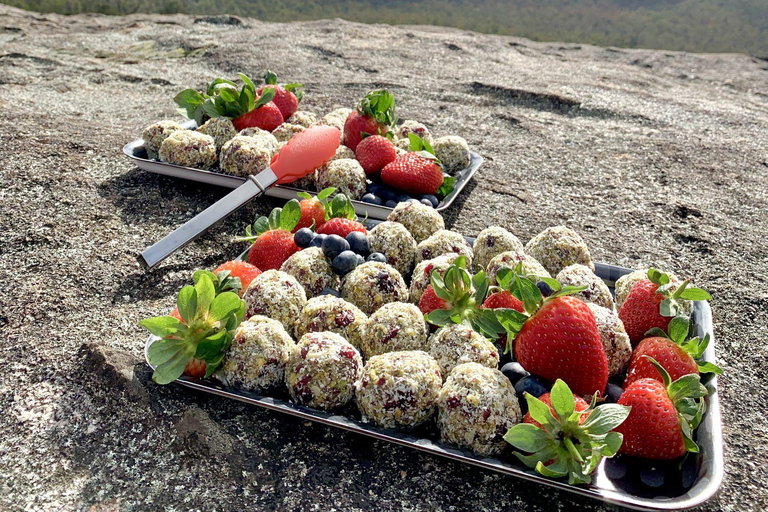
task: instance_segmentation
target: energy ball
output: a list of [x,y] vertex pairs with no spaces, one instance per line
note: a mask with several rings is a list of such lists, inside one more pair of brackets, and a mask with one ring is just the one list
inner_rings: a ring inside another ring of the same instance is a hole
[[284,272],[272,269],[264,272],[254,279],[245,291],[243,298],[246,304],[246,318],[256,315],[264,315],[281,322],[287,332],[293,333],[296,320],[307,301],[306,294],[300,283],[292,276]]
[[510,428],[521,421],[522,416],[515,390],[509,380],[498,370],[485,367],[476,363],[465,363],[455,367],[449,375],[439,394],[437,402],[438,409],[437,424],[443,441],[485,456],[499,455],[508,445],[503,437]]
[[267,168],[271,162],[272,153],[265,144],[258,138],[238,135],[225,143],[220,152],[220,169],[227,174],[243,177],[257,174]]
[[471,157],[469,148],[466,140],[458,136],[445,136],[434,139],[433,148],[436,156],[442,163],[447,173],[454,176],[470,165]]
[[162,142],[174,132],[176,131],[187,130],[181,125],[174,121],[164,120],[153,124],[145,128],[142,134],[145,148],[150,159],[157,159]]
[[291,350],[285,372],[285,381],[290,394],[294,401],[302,405],[327,410],[343,406],[354,397],[355,385],[362,371],[363,364],[359,352],[344,338],[333,332],[315,332],[305,334]]
[[556,274],[566,267],[576,263],[584,265],[594,272],[594,266],[587,245],[577,233],[571,229],[564,226],[548,227],[529,241],[525,247],[525,252],[540,262],[545,269],[552,274]]
[[556,280],[564,286],[568,285],[575,286],[588,286],[584,291],[574,294],[574,296],[583,300],[584,302],[593,303],[608,309],[614,310],[614,302],[613,297],[608,286],[587,267],[581,264],[573,264],[560,271],[557,275]]
[[393,267],[385,263],[370,261],[358,266],[343,279],[341,286],[341,294],[344,299],[356,305],[364,312],[369,315],[385,304],[393,302],[402,302],[408,299],[408,289],[400,273]]
[[632,354],[632,347],[628,336],[625,330],[623,323],[614,310],[603,307],[594,303],[587,303],[595,318],[600,336],[608,362],[609,373],[609,377],[613,377],[622,373],[626,370]]
[[551,278],[550,273],[533,257],[522,252],[514,251],[508,251],[498,255],[491,259],[486,270],[487,277],[491,286],[498,285],[496,278],[496,274],[503,268],[515,269],[518,263],[522,262],[523,271],[528,275],[533,275],[539,277]]
[[383,353],[407,350],[425,350],[429,330],[423,315],[417,306],[413,304],[400,302],[395,302],[384,305],[372,314],[369,318],[364,331],[365,335],[363,339],[362,350],[366,359]]
[[164,162],[180,166],[204,169],[209,168],[215,164],[217,155],[215,142],[213,138],[207,135],[191,130],[182,129],[172,132],[168,137],[164,139],[160,147],[158,155],[160,160]]
[[416,264],[420,263],[425,260],[429,260],[437,257],[443,254],[455,253],[461,256],[465,256],[467,260],[467,267],[471,268],[473,257],[473,253],[472,248],[463,236],[458,232],[441,229],[436,232],[427,239],[418,244],[416,254]]
[[330,295],[321,295],[308,300],[301,312],[296,322],[295,333],[297,340],[309,332],[333,332],[342,336],[360,351],[363,343],[364,330],[369,318],[357,306],[341,298]]
[[306,111],[298,111],[293,114],[285,121],[290,124],[303,126],[304,128],[308,128],[313,125],[317,123],[317,118],[314,113]]
[[372,422],[384,428],[408,428],[416,426],[430,419],[435,411],[435,405],[442,382],[439,366],[433,358],[423,351],[402,351],[388,353],[372,357],[365,366],[356,388],[356,399],[364,422]]
[[269,132],[256,127],[249,127],[251,128],[246,128],[240,131],[238,135],[243,136],[251,137],[258,140],[272,154],[276,153],[280,146],[276,138]]
[[319,122],[321,124],[332,126],[338,128],[343,135],[343,130],[346,120],[353,110],[348,108],[339,108],[330,112],[321,118]]
[[236,330],[231,343],[225,355],[221,368],[217,374],[226,385],[251,391],[264,391],[283,384],[285,366],[294,342],[281,323],[265,316],[257,315],[242,322]]
[[417,244],[410,232],[402,224],[390,221],[386,221],[377,225],[369,232],[368,239],[370,251],[372,253],[378,252],[385,255],[388,263],[394,267],[403,275],[408,275],[413,267]]
[[197,129],[198,132],[211,136],[214,140],[218,152],[222,148],[224,144],[237,135],[238,133],[230,119],[225,117],[217,117],[210,119]]
[[[407,138],[399,138],[393,142],[397,152],[398,151],[402,151],[404,155],[405,153],[410,152],[410,140]],[[400,156],[399,152],[397,156]]]
[[407,120],[395,130],[399,140],[409,141],[409,134],[413,133],[431,144],[433,143],[433,139],[427,127],[423,124],[414,120]]
[[280,125],[271,132],[278,142],[286,142],[291,139],[295,135],[307,129],[303,126],[298,124],[293,124],[285,122]]
[[387,217],[387,221],[397,222],[405,226],[408,231],[412,234],[416,242],[419,243],[427,239],[434,233],[445,228],[444,221],[442,217],[435,209],[423,204],[409,201],[398,203],[391,213]]
[[504,252],[512,251],[523,252],[525,247],[516,236],[502,227],[496,226],[491,226],[481,231],[477,236],[473,245],[474,261],[475,267],[479,269],[485,269],[492,258]]
[[471,362],[478,363],[489,368],[497,368],[499,361],[499,354],[495,345],[481,334],[462,324],[449,324],[437,330],[430,339],[428,352],[438,363],[441,369],[441,375],[446,376],[458,365]]
[[430,284],[432,271],[437,271],[440,276],[444,277],[446,271],[459,255],[455,253],[448,253],[429,260],[422,261],[416,267],[413,273],[410,288],[410,303],[418,304],[423,294]]
[[[637,270],[622,276],[615,282],[615,306],[617,311],[621,308],[632,288],[637,282],[642,280],[647,279],[648,269]],[[682,282],[678,277],[671,273],[666,272],[670,279],[670,282],[674,285],[669,289],[673,293]],[[690,301],[678,299],[678,303],[682,306],[684,310],[690,310],[691,305]]]
[[325,288],[338,289],[339,285],[339,279],[337,275],[333,273],[330,263],[319,247],[310,247],[292,254],[282,265],[280,270],[294,277],[303,287],[308,298],[310,298],[320,295]]
[[336,193],[342,193],[346,195],[351,199],[359,200],[366,192],[366,176],[362,167],[356,160],[349,158],[344,158],[331,161],[317,170],[316,183],[318,190],[322,190],[328,187],[332,187],[336,188]]

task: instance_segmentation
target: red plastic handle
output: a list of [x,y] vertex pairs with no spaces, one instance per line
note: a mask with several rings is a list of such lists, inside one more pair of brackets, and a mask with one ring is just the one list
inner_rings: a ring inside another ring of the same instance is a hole
[[334,156],[340,144],[341,133],[337,128],[325,125],[315,125],[293,136],[283,148],[273,157],[270,167],[277,177],[280,184],[289,183],[301,178],[323,165]]

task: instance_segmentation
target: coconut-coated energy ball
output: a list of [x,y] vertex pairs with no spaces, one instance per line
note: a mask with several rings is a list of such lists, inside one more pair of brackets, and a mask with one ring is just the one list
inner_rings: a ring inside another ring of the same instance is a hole
[[282,265],[280,270],[292,276],[303,286],[308,298],[310,298],[320,295],[325,288],[338,289],[339,285],[339,278],[332,270],[329,262],[319,247],[310,247],[292,254]]
[[609,288],[601,278],[597,277],[593,271],[586,266],[581,264],[574,264],[565,268],[558,273],[556,277],[557,281],[564,286],[568,285],[573,286],[586,286],[588,287],[584,290],[573,295],[589,303],[594,303],[598,305],[614,311],[614,300]]
[[573,230],[564,226],[554,226],[546,229],[530,240],[525,247],[525,252],[536,259],[548,272],[555,275],[566,267],[576,263],[584,265],[594,272],[594,267],[588,247],[581,237]]
[[246,177],[249,175],[256,175],[268,167],[271,162],[272,154],[263,141],[254,137],[244,136],[237,135],[224,144],[220,152],[220,167],[223,172],[235,176]]
[[625,330],[623,323],[614,310],[603,307],[594,303],[587,303],[595,318],[598,329],[607,359],[609,371],[609,377],[613,377],[622,373],[626,370],[632,354],[632,347],[628,336]]
[[285,122],[276,128],[271,132],[274,137],[280,142],[287,142],[295,135],[307,129],[302,125]]
[[341,193],[346,195],[352,199],[359,200],[366,192],[366,175],[361,165],[355,159],[339,159],[331,161],[317,170],[316,179],[316,185],[319,191],[328,187],[332,187],[336,188],[336,193]]
[[515,251],[508,251],[498,255],[491,259],[486,270],[487,277],[491,286],[498,285],[496,278],[496,274],[503,268],[514,270],[521,261],[523,270],[528,276],[534,276],[550,278],[551,276],[547,270],[533,257],[524,253]]
[[213,166],[216,162],[216,146],[213,138],[207,135],[191,130],[184,129],[172,132],[168,137],[163,140],[159,150],[159,159],[164,162],[180,166],[207,169]]
[[405,302],[408,298],[408,290],[402,275],[390,264],[371,261],[359,265],[342,280],[341,293],[343,298],[359,307],[364,312],[370,315],[384,305],[393,302]]
[[378,252],[385,255],[388,263],[394,267],[403,275],[408,275],[413,267],[417,244],[410,232],[402,224],[390,221],[386,221],[377,225],[369,232],[368,239],[370,251],[372,253]]
[[409,201],[398,203],[391,213],[387,217],[387,221],[397,222],[405,226],[413,236],[417,243],[425,240],[437,231],[445,228],[444,221],[439,212],[432,208],[423,204]]
[[308,300],[301,312],[296,322],[295,334],[297,339],[309,332],[334,332],[342,336],[359,350],[362,350],[364,331],[368,318],[357,306],[341,298],[330,295],[321,295]]
[[456,365],[471,362],[478,363],[489,368],[497,368],[499,361],[499,354],[495,345],[481,334],[466,325],[460,324],[449,324],[437,330],[430,339],[428,352],[439,364],[442,375],[447,376]]
[[433,148],[436,156],[443,164],[447,173],[455,176],[461,171],[469,166],[471,159],[470,151],[466,140],[458,136],[445,136],[434,139]]
[[323,116],[319,122],[321,124],[332,126],[337,128],[343,133],[344,125],[348,117],[354,110],[347,108],[339,108],[334,110]]
[[423,294],[430,284],[432,272],[437,272],[442,278],[449,267],[459,256],[457,253],[448,253],[429,260],[422,261],[416,267],[413,273],[410,288],[410,303],[418,304]]
[[308,128],[313,125],[317,123],[317,118],[314,113],[306,111],[297,111],[288,118],[285,122],[291,124],[303,126],[304,128]]
[[157,159],[162,142],[175,131],[186,130],[182,125],[174,121],[167,120],[163,120],[148,126],[144,130],[141,137],[144,141],[144,146],[150,159]]
[[240,131],[238,135],[243,136],[251,137],[260,141],[263,146],[272,154],[276,153],[280,146],[276,138],[269,132],[256,127],[249,127],[251,128],[246,128]]
[[217,151],[221,149],[223,145],[238,134],[230,118],[224,117],[217,117],[215,118],[211,118],[196,130],[199,132],[210,136],[213,138],[216,145]]
[[427,239],[418,244],[416,254],[416,263],[435,258],[443,254],[455,253],[461,256],[465,256],[467,260],[467,267],[471,268],[473,257],[472,247],[460,233],[443,229],[436,232]]
[[423,315],[417,306],[413,304],[400,302],[394,302],[384,305],[372,314],[369,318],[364,331],[362,350],[366,359],[382,353],[406,350],[425,350],[429,330]]
[[400,126],[396,128],[396,134],[399,140],[409,140],[409,134],[413,133],[431,144],[433,143],[433,139],[428,128],[423,124],[414,120],[406,120]]
[[474,259],[474,266],[479,269],[485,269],[492,258],[504,252],[511,251],[524,252],[524,246],[516,236],[504,228],[499,226],[491,226],[481,231],[477,236],[473,245]]
[[303,287],[293,276],[278,270],[267,270],[253,280],[242,297],[246,304],[246,318],[256,315],[264,315],[281,322],[287,332],[293,333],[296,320],[307,301],[306,294]]

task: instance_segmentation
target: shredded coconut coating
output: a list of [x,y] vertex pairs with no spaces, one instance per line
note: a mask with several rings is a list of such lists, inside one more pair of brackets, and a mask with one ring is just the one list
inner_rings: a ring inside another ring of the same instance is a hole
[[473,257],[473,253],[472,248],[463,236],[457,232],[443,229],[437,231],[427,239],[419,243],[417,247],[416,258],[416,263],[435,258],[443,254],[455,253],[461,256],[465,256],[467,260],[467,267],[471,268]]
[[614,310],[603,307],[594,303],[587,303],[595,318],[601,340],[607,359],[610,377],[618,375],[622,373],[626,370],[632,354],[632,347],[628,336],[625,330],[623,323]]
[[516,236],[504,228],[499,226],[491,226],[481,231],[477,236],[473,245],[474,261],[474,266],[478,269],[485,269],[492,258],[504,252],[511,251],[524,252],[524,246]]
[[343,131],[346,120],[353,110],[348,108],[339,108],[330,112],[321,118],[319,122],[321,124],[337,127],[343,135]]
[[587,245],[575,231],[565,226],[554,226],[546,229],[530,240],[525,247],[525,252],[538,260],[547,271],[555,275],[568,266],[577,263],[587,266],[594,272],[594,266]]
[[462,324],[448,324],[435,332],[430,339],[428,352],[438,362],[443,376],[447,376],[457,365],[471,362],[478,363],[489,368],[497,368],[499,361],[499,354],[496,346],[481,334]]
[[433,358],[423,351],[402,351],[388,353],[372,357],[365,366],[356,388],[356,399],[364,422],[372,422],[384,428],[408,428],[416,426],[430,419],[435,411],[435,405],[442,382],[439,366]]
[[437,403],[438,409],[437,422],[442,441],[484,456],[499,455],[508,445],[503,437],[510,428],[521,421],[522,415],[514,388],[508,379],[498,370],[485,367],[476,363],[465,363],[455,367],[448,377],[439,394]]
[[395,145],[396,151],[399,150],[403,152],[403,154],[410,152],[410,140],[407,138],[400,138],[395,140],[393,144]]
[[388,221],[397,222],[403,224],[413,236],[417,243],[424,241],[437,231],[445,228],[444,220],[440,214],[435,209],[420,203],[410,202],[399,202],[387,218]]
[[317,123],[317,118],[315,114],[311,112],[305,111],[298,111],[293,114],[285,121],[291,124],[303,126],[304,128],[308,128],[313,125]]
[[260,141],[265,148],[269,150],[272,154],[276,153],[280,146],[280,144],[274,136],[269,132],[256,127],[242,129],[239,133],[240,136],[244,136],[251,137]]
[[285,366],[294,343],[280,322],[264,316],[256,315],[242,322],[236,330],[217,375],[226,385],[245,390],[261,392],[283,384]]
[[443,164],[447,173],[454,176],[469,166],[471,159],[470,151],[466,140],[458,136],[445,136],[434,139],[433,148],[436,156]]
[[440,276],[444,277],[446,271],[459,255],[455,253],[448,253],[429,260],[422,261],[416,267],[413,273],[410,288],[410,303],[418,304],[423,294],[430,284],[432,271],[437,271]]
[[330,264],[320,248],[316,247],[309,247],[293,254],[281,266],[280,270],[294,277],[303,287],[308,298],[318,296],[325,288],[338,289],[339,285],[339,277],[333,273]]
[[409,303],[395,302],[384,305],[370,316],[365,328],[362,346],[362,351],[366,359],[383,353],[407,350],[426,350],[428,327],[423,315],[417,306]]
[[237,135],[238,133],[230,119],[225,117],[217,117],[210,119],[197,129],[198,132],[211,136],[214,140],[218,152],[222,148],[224,144]]
[[264,315],[281,322],[287,332],[293,333],[295,329],[295,322],[307,301],[306,293],[300,283],[292,276],[284,272],[272,269],[264,272],[254,279],[245,291],[243,298],[246,304],[246,318],[255,315]]
[[221,148],[220,157],[220,169],[227,174],[244,177],[257,174],[267,168],[271,161],[272,153],[262,141],[261,139],[245,136],[236,136],[230,140]]
[[160,148],[163,141],[174,132],[185,129],[182,125],[174,121],[168,120],[163,120],[148,126],[144,130],[141,137],[144,141],[144,146],[150,159],[157,159]]
[[285,122],[280,125],[271,132],[278,142],[287,142],[295,135],[299,133],[304,131],[306,128],[302,125]]
[[342,193],[346,195],[351,199],[360,199],[366,192],[366,176],[364,171],[360,164],[356,160],[349,158],[344,158],[331,161],[317,170],[316,181],[316,187],[320,190],[330,187],[336,187],[336,193]]
[[403,275],[408,275],[413,267],[417,244],[410,232],[400,223],[385,221],[375,226],[369,233],[368,237],[370,253],[379,252],[387,256],[387,263],[394,267]]
[[431,144],[433,143],[433,138],[428,128],[423,124],[414,120],[406,120],[400,126],[396,128],[396,134],[399,140],[409,140],[409,134],[413,133],[413,134],[417,135]]
[[491,286],[498,285],[496,275],[501,268],[508,268],[514,270],[518,263],[522,262],[524,272],[528,275],[534,275],[540,277],[552,278],[550,273],[533,257],[522,252],[514,251],[508,251],[498,255],[491,259],[486,270],[487,277]]
[[[647,278],[648,269],[637,270],[622,276],[615,282],[615,306],[617,311],[621,308],[632,288],[637,282]],[[669,272],[665,272],[670,277],[670,281],[674,285],[669,289],[673,293],[682,282],[677,276]],[[692,305],[691,301],[679,299],[678,302],[684,311],[690,312]]]
[[572,295],[583,300],[584,302],[593,303],[608,309],[614,310],[614,302],[613,297],[608,287],[601,278],[597,277],[590,268],[580,264],[573,264],[560,271],[557,275],[556,280],[564,286],[568,285],[575,286],[588,286],[584,291]]
[[344,299],[356,305],[364,312],[369,315],[385,304],[393,302],[402,302],[408,299],[408,290],[402,275],[393,267],[385,263],[371,261],[359,265],[342,280],[341,293]]
[[168,137],[163,140],[159,150],[159,159],[164,162],[180,166],[207,169],[216,164],[216,147],[213,138],[207,135],[191,130],[182,129],[172,132]]
[[358,350],[342,337],[332,332],[306,333],[291,350],[285,372],[285,381],[291,396],[295,402],[310,407],[326,410],[330,410],[347,404],[354,397],[355,385],[362,371],[363,363]]
[[309,332],[333,332],[342,336],[360,351],[362,347],[364,331],[368,318],[357,306],[341,298],[330,295],[321,295],[308,300],[301,312],[296,322],[295,333],[297,340]]

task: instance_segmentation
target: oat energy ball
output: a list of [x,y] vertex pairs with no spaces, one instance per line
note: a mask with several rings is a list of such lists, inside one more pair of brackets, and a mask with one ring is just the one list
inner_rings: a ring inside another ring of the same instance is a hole
[[363,365],[359,352],[347,340],[333,332],[306,333],[292,349],[285,370],[285,381],[290,394],[294,401],[305,406],[328,410],[343,406],[354,397],[355,385],[362,371]]
[[[622,276],[615,282],[615,306],[617,311],[620,309],[630,292],[632,287],[639,281],[647,279],[648,268],[637,270]],[[671,273],[666,272],[670,279],[670,282],[674,285],[669,289],[673,293],[682,282],[678,277]],[[691,301],[678,299],[678,303],[682,306],[684,310],[689,310],[691,306]]]
[[378,252],[384,254],[387,258],[387,262],[394,267],[403,275],[408,275],[413,267],[417,244],[410,232],[402,224],[390,221],[386,221],[377,225],[369,232],[368,239],[371,253]]
[[210,119],[197,129],[198,132],[211,136],[214,140],[217,150],[220,150],[224,144],[237,135],[238,133],[230,119],[225,117],[218,117]]
[[[399,138],[393,142],[397,152],[398,151],[402,151],[404,155],[404,153],[410,152],[410,140],[407,138]],[[399,157],[399,152],[398,155]]]
[[349,158],[344,158],[331,161],[317,170],[316,181],[316,185],[319,190],[329,187],[335,187],[337,193],[342,193],[353,199],[360,199],[366,192],[366,176],[364,171],[360,164],[356,160]]
[[435,405],[442,382],[439,366],[433,358],[423,351],[402,351],[388,353],[373,357],[367,362],[356,388],[356,399],[364,422],[371,422],[386,428],[406,428],[416,426],[430,419],[435,410]]
[[573,295],[585,302],[594,303],[607,309],[614,310],[614,300],[609,288],[592,270],[585,266],[580,264],[573,264],[560,271],[557,275],[556,280],[564,286],[568,285],[573,286],[588,286],[585,290]]
[[367,262],[358,266],[343,279],[341,286],[341,293],[343,298],[359,307],[364,312],[370,315],[385,304],[393,302],[402,302],[408,299],[408,289],[400,273],[393,267],[387,264],[378,262]]
[[254,279],[245,291],[243,298],[246,304],[246,318],[256,315],[264,315],[281,322],[287,332],[293,333],[296,320],[307,301],[306,294],[303,287],[293,276],[278,270],[267,270]]
[[552,275],[556,274],[566,267],[576,263],[582,264],[590,268],[594,273],[594,266],[587,246],[580,236],[573,230],[564,226],[548,227],[529,241],[525,247],[525,253],[537,259]]
[[186,130],[182,125],[174,121],[164,120],[148,126],[144,130],[142,134],[145,148],[150,159],[157,159],[162,142],[175,131]]
[[623,323],[614,310],[603,307],[593,303],[587,303],[595,318],[598,329],[607,359],[610,377],[623,373],[626,370],[632,354],[632,347],[628,336],[625,330]]
[[466,140],[458,136],[445,136],[434,139],[433,148],[436,156],[442,163],[447,173],[454,176],[469,166],[471,159],[470,151]]
[[330,295],[321,295],[308,300],[301,312],[296,322],[295,333],[297,339],[310,332],[333,332],[342,336],[360,351],[362,346],[364,331],[368,318],[357,306],[338,297]]
[[499,361],[499,354],[495,345],[481,334],[462,324],[448,324],[435,332],[430,339],[428,352],[438,362],[443,376],[447,376],[457,365],[471,362],[478,363],[489,368],[497,368]]
[[321,249],[317,247],[310,247],[292,254],[282,265],[280,270],[294,277],[303,287],[308,298],[318,296],[325,288],[338,289],[339,285],[339,279],[337,275],[333,273],[330,263],[324,255]]
[[253,137],[241,136],[236,136],[223,145],[220,154],[220,169],[227,174],[244,177],[257,174],[267,168],[271,162],[272,154],[265,144],[258,139]]
[[280,322],[264,316],[256,315],[241,323],[236,330],[231,343],[226,353],[218,375],[226,385],[251,391],[264,391],[283,384],[285,366],[294,343]]
[[455,367],[448,377],[439,394],[437,403],[438,409],[437,424],[441,434],[441,441],[467,449],[481,455],[489,456],[501,453],[507,445],[503,437],[510,428],[521,421],[522,416],[514,388],[508,379],[498,370],[485,367],[476,363],[465,363]]
[[354,110],[347,108],[339,108],[330,112],[321,118],[320,123],[326,125],[333,126],[339,129],[343,133],[344,125],[348,117]]
[[298,124],[293,124],[285,122],[280,125],[271,132],[278,142],[286,142],[291,139],[295,135],[307,129],[303,126]]
[[435,209],[420,203],[412,202],[402,202],[397,204],[387,218],[388,221],[397,222],[403,224],[413,236],[417,243],[427,239],[434,233],[445,228],[444,221],[442,217]]
[[463,236],[459,233],[443,229],[437,231],[427,239],[419,243],[417,247],[416,258],[416,263],[435,258],[443,254],[454,253],[467,258],[467,267],[471,268],[473,257],[473,253],[472,248]]
[[427,127],[423,124],[414,120],[407,120],[395,130],[399,139],[409,140],[409,134],[412,133],[426,140],[431,144],[433,143],[433,139]]
[[317,118],[314,113],[306,111],[297,111],[288,118],[285,122],[291,124],[303,126],[304,128],[308,128],[313,125],[317,123]]
[[481,231],[477,236],[473,245],[474,261],[475,267],[479,269],[485,269],[492,258],[504,252],[511,251],[524,252],[524,246],[517,237],[502,227],[496,226],[491,226]]
[[251,137],[258,140],[268,151],[273,154],[276,153],[279,148],[279,143],[275,137],[269,132],[256,127],[249,127],[251,128],[246,128],[240,131],[238,135],[243,136]]
[[431,275],[434,270],[443,278],[446,271],[459,255],[455,253],[448,253],[429,260],[423,261],[416,266],[413,273],[410,288],[410,303],[418,304],[423,294],[430,284]]
[[209,168],[216,163],[216,146],[213,138],[207,135],[191,130],[176,130],[163,140],[158,153],[160,161],[181,166],[205,169]]
[[423,315],[419,308],[413,304],[400,302],[392,302],[381,307],[369,317],[365,327],[362,345],[362,350],[366,359],[383,353],[407,350],[426,350],[428,327]]
[[523,271],[528,275],[551,278],[550,274],[536,259],[522,252],[514,251],[509,251],[500,254],[491,259],[486,270],[490,285],[497,285],[496,275],[501,268],[508,268],[514,270],[519,263],[522,262]]

